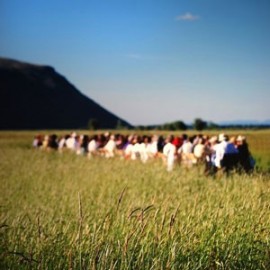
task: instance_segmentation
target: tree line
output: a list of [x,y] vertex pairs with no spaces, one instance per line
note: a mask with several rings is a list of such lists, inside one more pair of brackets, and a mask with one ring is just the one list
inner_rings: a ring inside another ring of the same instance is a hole
[[[241,129],[263,129],[270,128],[270,125],[243,125],[239,124],[225,125],[220,125],[211,121],[207,121],[200,118],[195,118],[191,124],[186,124],[183,120],[179,120],[162,124],[152,125],[139,125],[132,127],[134,128],[126,127],[119,118],[115,126],[115,130],[121,130],[130,129],[146,131],[149,130],[153,130],[176,131],[194,130],[198,131],[207,130]],[[98,120],[94,118],[88,120],[87,128],[91,130],[98,130],[101,126]]]

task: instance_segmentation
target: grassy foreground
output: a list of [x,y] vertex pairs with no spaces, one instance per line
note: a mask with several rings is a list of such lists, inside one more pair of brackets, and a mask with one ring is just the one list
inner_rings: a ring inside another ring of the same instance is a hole
[[86,158],[68,153],[61,154],[52,152],[48,153],[29,148],[32,136],[2,133],[0,143],[0,180],[1,187],[0,208],[0,269],[270,269],[270,174],[235,175],[228,178],[222,177],[214,179],[202,175],[199,168],[188,170],[177,168],[171,173],[167,173],[161,162],[153,162],[146,164],[116,159],[107,160],[98,158],[90,160]]

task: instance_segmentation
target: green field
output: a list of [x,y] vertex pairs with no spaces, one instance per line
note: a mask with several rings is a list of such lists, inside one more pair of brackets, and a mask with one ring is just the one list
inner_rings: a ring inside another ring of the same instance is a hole
[[[1,190],[0,205],[1,209],[0,232],[0,269],[270,269],[270,178],[269,174],[270,160],[270,130],[264,131],[241,131],[247,138],[252,153],[256,159],[258,170],[252,175],[240,175],[222,176],[214,178],[203,176],[201,168],[195,167],[189,170],[178,167],[171,173],[167,172],[161,161],[152,161],[147,164],[122,160],[116,158],[107,160],[99,157],[90,160],[85,157],[69,153],[46,152],[30,148],[35,132],[0,132],[0,172]],[[240,132],[229,132],[236,135]]]

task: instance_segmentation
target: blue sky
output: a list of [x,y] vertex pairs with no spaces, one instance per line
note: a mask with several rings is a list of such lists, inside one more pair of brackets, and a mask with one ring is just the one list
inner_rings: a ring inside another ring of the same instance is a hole
[[50,65],[63,75],[82,92],[109,110],[133,124],[156,124],[178,120],[182,120],[188,123],[197,117],[216,122],[242,119],[265,120],[270,118],[270,0],[264,0],[95,0],[0,0],[0,56],[34,63]]

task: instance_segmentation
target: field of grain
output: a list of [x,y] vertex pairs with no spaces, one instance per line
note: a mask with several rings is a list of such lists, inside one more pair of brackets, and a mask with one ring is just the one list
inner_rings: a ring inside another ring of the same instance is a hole
[[0,269],[270,269],[270,177],[268,172],[270,161],[270,131],[246,131],[245,135],[260,170],[252,175],[237,175],[214,177],[206,177],[201,172],[201,168],[197,167],[188,170],[180,167],[168,174],[161,161],[152,161],[147,164],[123,160],[98,158],[90,159],[70,153],[46,152],[30,148],[34,132],[0,132],[0,180],[1,187],[0,208]]

